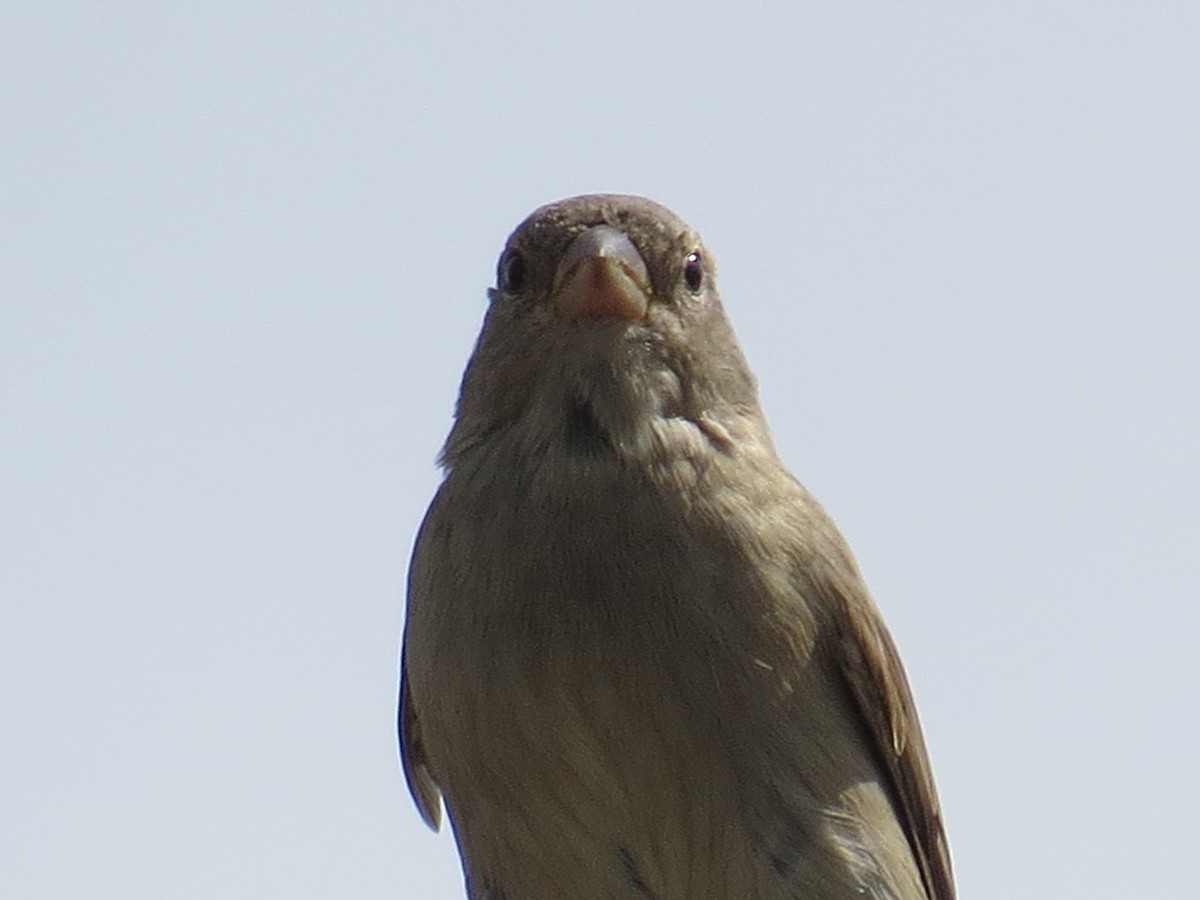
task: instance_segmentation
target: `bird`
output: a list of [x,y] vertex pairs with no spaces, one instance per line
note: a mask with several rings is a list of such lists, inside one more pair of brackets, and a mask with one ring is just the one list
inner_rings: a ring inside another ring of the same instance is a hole
[[400,675],[399,731],[402,768],[420,815],[436,831],[444,809],[451,822],[470,900],[885,900],[954,900],[955,890],[942,814],[911,691],[897,650],[844,538],[823,508],[779,459],[759,403],[757,386],[718,295],[714,260],[697,232],[664,206],[640,196],[591,193],[537,208],[515,229],[502,251],[480,334],[464,371],[452,426],[438,459],[444,476],[417,534],[409,570]]

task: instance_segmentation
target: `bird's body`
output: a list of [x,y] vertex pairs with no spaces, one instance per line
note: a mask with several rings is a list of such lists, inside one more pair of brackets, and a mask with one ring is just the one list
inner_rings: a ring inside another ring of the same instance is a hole
[[[847,548],[828,516],[778,461],[756,401],[754,384],[708,282],[685,295],[672,288],[695,275],[682,261],[699,239],[664,209],[636,197],[583,197],[539,210],[511,239],[486,326],[464,380],[456,423],[443,454],[447,475],[421,529],[411,569],[400,726],[406,773],[427,822],[437,824],[441,795],[456,829],[470,896],[476,900],[758,900],[853,897],[952,900],[953,890],[933,785],[903,671]],[[574,240],[599,225],[627,236],[647,268],[589,270],[597,253]],[[505,261],[519,251],[523,270],[506,288]],[[649,299],[646,310],[625,294],[632,284]]]

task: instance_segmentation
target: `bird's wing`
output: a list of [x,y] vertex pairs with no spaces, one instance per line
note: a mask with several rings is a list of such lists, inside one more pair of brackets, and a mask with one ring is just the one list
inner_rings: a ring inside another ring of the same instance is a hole
[[930,900],[955,900],[955,891],[949,854],[936,791],[910,687],[895,646],[871,598],[860,585],[835,589],[840,596],[842,617],[838,661],[892,783],[897,810],[914,853]]
[[398,726],[401,760],[406,780],[411,794],[423,819],[430,828],[436,831],[440,829],[441,815],[441,792],[429,768],[421,736],[420,722],[410,694],[406,669],[402,651],[401,668],[401,684],[398,717]]

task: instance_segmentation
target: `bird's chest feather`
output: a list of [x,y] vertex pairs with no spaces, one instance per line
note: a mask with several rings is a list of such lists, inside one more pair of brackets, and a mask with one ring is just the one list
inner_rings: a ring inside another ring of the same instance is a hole
[[[540,491],[535,476],[448,483],[421,541],[416,567],[431,601],[421,606],[430,654],[409,662],[415,678],[435,687],[420,698],[427,747],[461,841],[471,848],[473,835],[489,835],[466,854],[473,867],[509,869],[518,857],[531,885],[560,884],[563,897],[774,897],[758,879],[770,876],[772,851],[760,839],[769,786],[746,783],[747,745],[764,744],[748,732],[762,723],[745,720],[744,711],[786,701],[798,672],[794,645],[785,646],[773,624],[761,567],[748,564],[745,548],[716,517],[688,507],[685,495],[664,493],[643,473],[581,467],[570,491]],[[775,666],[785,653],[792,671]],[[588,877],[588,894],[574,880]]]
[[[485,854],[526,857],[543,881],[588,871],[612,890],[585,895],[564,882],[563,896],[649,897],[637,885],[675,886],[664,896],[703,897],[699,885],[718,877],[706,867],[720,865],[745,838],[729,744],[729,694],[742,686],[723,646],[736,637],[720,626],[719,607],[736,601],[729,574],[734,545],[689,518],[643,478],[616,471],[576,479],[572,491],[541,492],[528,476],[508,483],[449,483],[418,550],[418,567],[430,593],[427,616],[430,656],[409,661],[415,676],[437,687],[420,700],[428,750],[462,841],[473,831],[493,836],[472,858],[486,869]],[[760,678],[764,671],[748,658],[744,664]],[[737,896],[726,872],[717,879]]]
[[[434,650],[430,661],[443,673],[462,673],[462,683],[448,693],[479,722],[498,716],[496,740],[556,748],[549,765],[569,765],[572,754],[619,753],[630,742],[617,732],[656,725],[678,731],[703,710],[678,708],[681,694],[714,677],[712,660],[704,657],[700,646],[715,639],[716,617],[706,614],[721,589],[716,550],[698,565],[688,535],[666,500],[641,480],[616,472],[604,477],[580,478],[565,491],[540,491],[528,477],[448,484],[446,497],[418,551],[419,563],[429,574],[428,626]],[[662,721],[629,723],[631,710]],[[581,768],[597,768],[602,762],[579,760]]]

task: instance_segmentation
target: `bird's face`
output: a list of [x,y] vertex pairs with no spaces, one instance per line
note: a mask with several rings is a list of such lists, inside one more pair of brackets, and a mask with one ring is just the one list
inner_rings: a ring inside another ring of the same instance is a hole
[[677,319],[715,301],[712,265],[698,235],[667,210],[641,198],[602,195],[576,198],[540,208],[515,230],[499,260],[493,303],[525,303],[529,310],[540,307],[561,321],[583,325],[645,325],[672,312]]
[[464,378],[456,426],[445,451],[446,462],[500,430],[520,424],[547,447],[563,437],[567,447],[634,447],[644,443],[657,420],[716,421],[724,408],[756,409],[755,386],[723,311],[715,284],[715,267],[698,234],[667,209],[644,198],[619,195],[587,195],[541,207],[516,228],[500,257],[484,328]]

